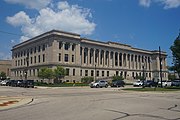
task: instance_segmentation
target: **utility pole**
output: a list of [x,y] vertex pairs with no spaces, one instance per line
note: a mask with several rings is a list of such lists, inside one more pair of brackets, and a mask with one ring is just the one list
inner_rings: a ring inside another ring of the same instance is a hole
[[160,75],[161,85],[161,89],[162,87],[162,63],[161,50],[160,46],[159,45],[159,56],[160,68]]

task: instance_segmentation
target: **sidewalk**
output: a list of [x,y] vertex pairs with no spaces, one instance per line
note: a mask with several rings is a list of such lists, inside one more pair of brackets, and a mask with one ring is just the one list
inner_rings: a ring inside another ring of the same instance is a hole
[[4,96],[0,96],[0,111],[1,111],[13,108],[21,106],[29,103],[33,101],[33,99],[32,98],[20,97],[12,97]]

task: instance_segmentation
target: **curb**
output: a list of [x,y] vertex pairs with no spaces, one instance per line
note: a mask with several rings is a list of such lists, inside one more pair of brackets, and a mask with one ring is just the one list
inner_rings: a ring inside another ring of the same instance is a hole
[[33,98],[19,97],[0,97],[0,111],[8,110],[14,108],[18,107],[31,103],[33,100]]

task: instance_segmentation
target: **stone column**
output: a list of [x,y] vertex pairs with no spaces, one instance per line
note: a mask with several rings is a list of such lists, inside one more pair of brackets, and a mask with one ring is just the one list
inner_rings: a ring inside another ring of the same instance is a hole
[[106,54],[106,51],[104,51],[103,58],[103,67],[105,67]]
[[113,52],[113,67],[115,67],[115,52]]
[[108,67],[111,67],[111,59],[110,61],[111,57],[111,52],[109,50],[108,55]]
[[92,49],[88,48],[87,51],[88,49],[87,60],[87,65],[90,65],[90,58],[91,60],[90,51]]
[[99,53],[98,62],[98,66],[100,66],[101,54],[101,50],[99,48]]
[[124,52],[123,54],[122,52],[121,57],[122,68],[124,68]]
[[81,60],[81,64],[84,65],[84,47],[82,47],[82,51]]
[[93,49],[93,65],[95,65],[95,61],[96,57],[95,58],[96,50],[97,49]]
[[119,61],[120,63],[119,56],[119,51],[117,54],[117,64],[118,62],[117,66],[119,67],[120,66]]
[[64,55],[65,57],[64,53],[65,54],[64,50],[65,52],[64,48],[66,43],[64,42],[62,42],[62,49],[61,47],[62,50],[61,57],[62,55],[61,60],[63,64],[64,62]]

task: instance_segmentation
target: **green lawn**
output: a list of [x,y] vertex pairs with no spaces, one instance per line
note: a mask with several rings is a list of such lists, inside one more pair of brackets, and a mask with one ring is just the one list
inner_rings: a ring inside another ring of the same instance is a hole
[[162,88],[158,88],[160,87],[154,88],[147,87],[145,88],[126,88],[122,90],[135,91],[179,91],[180,89],[180,87],[172,87]]

